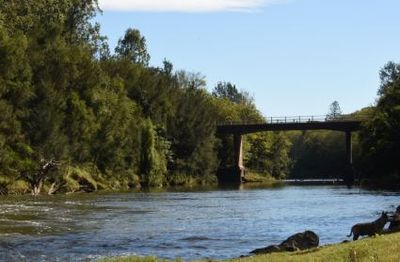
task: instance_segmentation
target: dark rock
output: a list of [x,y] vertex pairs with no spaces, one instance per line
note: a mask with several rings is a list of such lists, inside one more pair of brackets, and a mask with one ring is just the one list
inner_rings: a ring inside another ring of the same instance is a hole
[[309,249],[311,248],[318,247],[319,243],[319,238],[317,234],[312,231],[306,231],[302,233],[298,233],[291,236],[280,244],[278,245],[272,245],[264,248],[256,249],[250,252],[251,253],[258,254],[262,254],[275,252],[294,251]]
[[264,248],[256,249],[250,252],[250,253],[257,254],[262,254],[275,252],[279,252],[283,251],[280,246],[276,245],[272,245]]
[[388,229],[392,231],[398,231],[400,228],[400,206],[398,206],[395,213],[394,214],[390,219],[390,223]]

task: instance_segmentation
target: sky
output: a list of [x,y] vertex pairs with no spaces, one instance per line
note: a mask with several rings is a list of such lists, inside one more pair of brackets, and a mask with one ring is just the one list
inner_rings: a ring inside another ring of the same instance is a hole
[[112,50],[128,28],[137,28],[146,39],[148,51],[151,56],[150,65],[161,67],[164,58],[173,63],[175,70],[183,70],[204,75],[207,81],[207,88],[211,91],[219,81],[234,83],[238,89],[247,91],[253,96],[258,109],[266,116],[325,115],[329,110],[329,105],[334,101],[338,101],[343,113],[350,113],[375,103],[377,90],[379,86],[379,70],[389,61],[400,62],[400,22],[398,18],[400,0],[144,0],[98,0],[103,13],[96,18],[102,28],[102,34],[108,37]]

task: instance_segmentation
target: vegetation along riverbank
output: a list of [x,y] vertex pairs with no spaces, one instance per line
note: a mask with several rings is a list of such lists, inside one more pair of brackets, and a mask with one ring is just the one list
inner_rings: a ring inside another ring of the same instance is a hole
[[[50,194],[81,191],[90,192],[98,190],[125,190],[129,188],[208,184],[216,183],[215,175],[219,167],[229,167],[233,162],[233,138],[229,136],[216,136],[216,123],[258,123],[267,121],[257,108],[251,96],[230,82],[222,81],[211,89],[201,74],[174,69],[173,64],[167,60],[159,67],[150,66],[146,40],[137,29],[129,28],[119,41],[113,53],[110,49],[106,37],[100,34],[100,25],[92,21],[100,11],[96,1],[63,0],[57,1],[40,0],[34,1],[17,0],[13,1],[0,1],[0,167],[0,194],[46,193]],[[324,131],[320,132],[267,132],[248,135],[244,138],[244,166],[274,179],[292,178],[335,178],[349,168],[344,165],[344,140],[341,133]],[[354,171],[367,185],[399,186],[400,128],[400,65],[391,61],[380,71],[381,82],[376,103],[355,113],[369,116],[358,134],[354,134]],[[339,103],[334,101],[328,116],[337,116],[341,114]]]
[[[274,253],[265,255],[261,255],[225,260],[232,262],[241,262],[282,261],[296,261],[300,262],[309,261],[331,261],[335,262],[348,261],[369,261],[390,262],[399,261],[400,257],[400,233],[392,233],[394,234],[380,235],[351,242],[329,245],[309,250],[296,252],[292,252]],[[166,261],[161,259],[150,257],[143,258],[137,257],[123,257],[119,258],[112,258],[101,260],[103,262],[147,262]]]

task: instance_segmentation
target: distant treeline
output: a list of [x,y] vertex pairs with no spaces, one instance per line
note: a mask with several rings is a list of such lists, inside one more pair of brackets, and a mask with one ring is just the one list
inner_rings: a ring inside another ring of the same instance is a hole
[[[171,62],[165,60],[161,67],[149,66],[150,55],[147,51],[145,39],[137,29],[128,29],[112,53],[105,37],[100,34],[100,26],[92,21],[99,12],[96,0],[38,0],[34,1],[16,0],[0,0],[0,193],[47,192],[93,190],[103,189],[118,190],[141,186],[150,187],[173,185],[215,183],[215,174],[218,167],[232,165],[232,137],[215,137],[216,123],[231,122],[259,122],[264,120],[248,93],[237,89],[235,85],[221,81],[211,93],[207,91],[205,79],[201,74],[174,70]],[[245,167],[276,178],[285,178],[290,172],[307,175],[314,156],[319,156],[317,171],[345,150],[339,147],[337,135],[268,133],[248,135],[245,140]],[[371,109],[373,116],[360,134],[360,160],[370,178],[380,174],[398,178],[399,134],[399,65],[390,62],[382,72],[382,86],[379,92],[380,97],[376,107]],[[329,172],[335,169],[340,160],[328,166]],[[315,153],[318,148],[326,150],[326,155]],[[326,148],[320,143],[328,143],[332,150]]]

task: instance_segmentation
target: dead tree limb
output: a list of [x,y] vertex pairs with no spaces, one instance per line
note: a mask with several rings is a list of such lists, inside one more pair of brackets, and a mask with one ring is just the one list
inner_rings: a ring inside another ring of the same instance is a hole
[[40,159],[40,165],[38,169],[32,172],[26,171],[22,171],[19,178],[21,178],[25,180],[30,184],[32,196],[33,195],[35,196],[40,194],[42,188],[44,183],[49,176],[50,175],[50,171],[55,170],[59,165],[59,163],[53,159],[49,160],[42,159],[41,161]]

